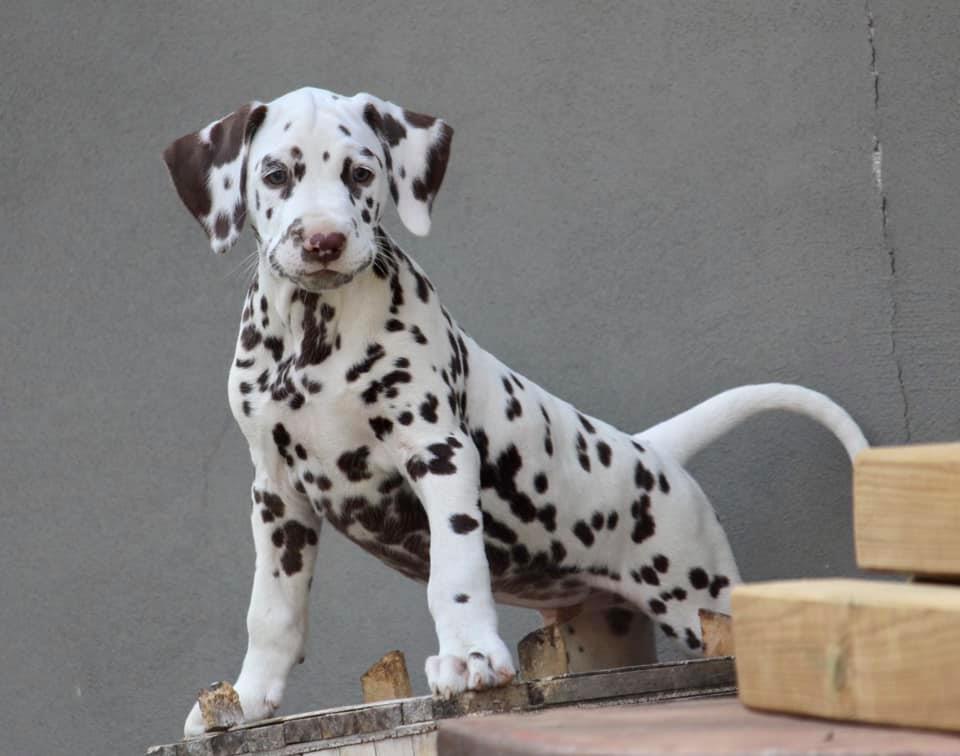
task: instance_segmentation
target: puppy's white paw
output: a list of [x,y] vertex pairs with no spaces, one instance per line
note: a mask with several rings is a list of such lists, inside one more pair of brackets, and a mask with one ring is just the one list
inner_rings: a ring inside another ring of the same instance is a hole
[[205,730],[204,722],[200,711],[199,704],[195,702],[184,724],[184,738],[190,738],[197,737],[204,734]]
[[448,699],[466,690],[478,690],[505,685],[512,681],[516,674],[509,651],[501,639],[497,638],[494,641],[472,645],[462,654],[442,654],[430,657],[426,660],[425,671],[431,691],[434,695],[444,699]]

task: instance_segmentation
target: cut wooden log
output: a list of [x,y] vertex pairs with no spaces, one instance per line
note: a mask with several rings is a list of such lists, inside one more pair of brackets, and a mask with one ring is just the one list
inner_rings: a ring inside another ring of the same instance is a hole
[[238,695],[234,688],[227,682],[216,682],[198,692],[197,698],[206,731],[211,732],[224,731],[243,722],[244,716]]
[[699,613],[704,650],[704,656],[709,657],[731,656],[735,654],[735,648],[732,631],[732,618],[728,615],[700,608]]
[[735,587],[732,595],[733,625],[737,651],[736,666],[740,698],[748,707],[857,721],[960,731],[960,712],[954,691],[960,672],[960,589],[953,587],[843,579],[761,583]]
[[858,455],[854,464],[854,524],[857,562],[862,568],[945,576],[960,576],[960,443],[866,449]]
[[585,672],[656,663],[656,646],[652,622],[640,612],[622,607],[614,607],[598,611],[574,613],[566,612],[562,621],[544,627],[525,636],[518,645],[521,678],[528,680],[562,674]]
[[364,703],[370,703],[395,699],[408,698],[412,696],[412,688],[403,653],[397,649],[389,652],[367,670],[361,678],[361,684]]
[[521,676],[525,681],[569,673],[568,655],[563,634],[559,625],[552,624],[529,633],[518,643],[518,657]]

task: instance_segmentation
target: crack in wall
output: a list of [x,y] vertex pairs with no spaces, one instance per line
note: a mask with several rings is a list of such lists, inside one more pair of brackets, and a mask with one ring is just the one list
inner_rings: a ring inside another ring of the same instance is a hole
[[882,242],[888,256],[889,274],[890,314],[889,325],[890,353],[895,365],[899,391],[902,400],[905,442],[910,443],[912,436],[909,402],[903,376],[903,363],[898,349],[897,334],[899,315],[899,306],[896,295],[897,272],[896,249],[889,240],[888,225],[887,197],[883,184],[883,152],[880,134],[880,82],[875,34],[876,28],[869,0],[865,0],[864,8],[866,17],[870,55],[869,68],[872,80],[873,98],[873,140],[871,156],[872,171],[877,193],[879,198]]

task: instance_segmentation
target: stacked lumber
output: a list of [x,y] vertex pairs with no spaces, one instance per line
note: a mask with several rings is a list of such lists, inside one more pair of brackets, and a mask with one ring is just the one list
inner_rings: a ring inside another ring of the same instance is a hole
[[737,586],[732,595],[733,634],[738,652],[736,663],[740,699],[754,708],[866,722],[960,731],[960,710],[954,684],[960,676],[960,444],[866,449],[854,462],[854,521],[857,561],[862,568],[915,575],[913,583],[846,579],[780,581]]
[[932,576],[944,576],[960,582],[960,443],[869,449],[858,455],[854,469],[854,521],[857,561],[862,568]]

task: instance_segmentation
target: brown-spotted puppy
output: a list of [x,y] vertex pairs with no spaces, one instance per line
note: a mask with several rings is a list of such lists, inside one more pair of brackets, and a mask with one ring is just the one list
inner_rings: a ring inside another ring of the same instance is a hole
[[[346,97],[307,87],[268,103],[254,102],[171,145],[164,155],[178,193],[221,253],[234,244],[246,219],[256,239],[260,265],[246,296],[228,390],[233,413],[247,438],[255,470],[251,518],[257,558],[248,618],[249,646],[235,685],[248,721],[272,715],[280,703],[289,671],[304,656],[307,599],[323,521],[403,574],[425,583],[439,648],[425,663],[430,689],[439,696],[504,684],[515,676],[510,652],[498,634],[495,601],[537,608],[567,606],[603,597],[635,604],[691,654],[700,648],[698,609],[728,610],[729,589],[740,579],[728,542],[706,497],[682,465],[696,450],[757,410],[788,409],[815,417],[839,436],[851,456],[867,443],[854,421],[828,398],[798,386],[750,385],[728,391],[644,433],[632,435],[579,412],[487,353],[459,328],[421,268],[394,244],[381,225],[390,202],[413,233],[427,234],[433,203],[447,168],[453,131],[446,123],[364,94]],[[203,731],[196,706],[185,723],[187,736]]]

